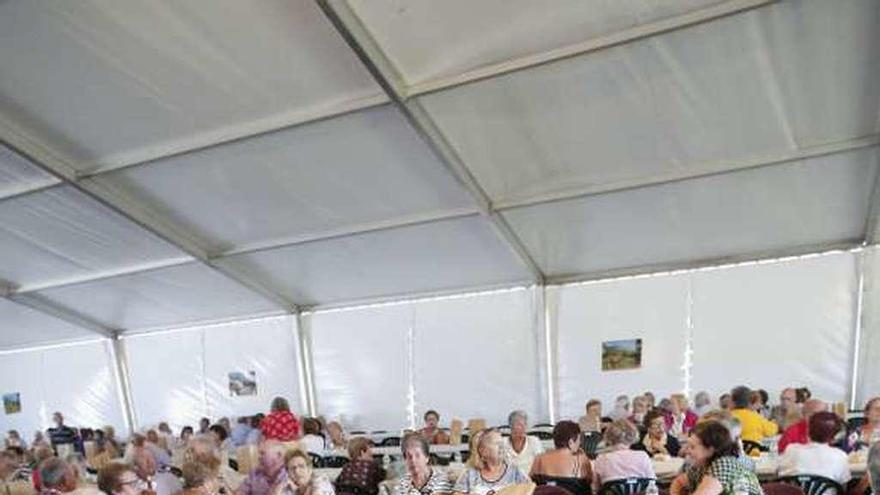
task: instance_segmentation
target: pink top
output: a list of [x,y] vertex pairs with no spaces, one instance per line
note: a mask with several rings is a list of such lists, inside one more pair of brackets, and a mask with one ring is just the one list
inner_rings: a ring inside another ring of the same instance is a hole
[[623,449],[601,454],[593,461],[593,479],[592,483],[593,493],[597,493],[602,483],[609,481],[633,477],[638,478],[656,478],[649,456],[643,451],[638,451]]

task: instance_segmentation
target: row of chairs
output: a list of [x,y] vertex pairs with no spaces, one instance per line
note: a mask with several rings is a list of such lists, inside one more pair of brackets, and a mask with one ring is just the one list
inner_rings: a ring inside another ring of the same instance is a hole
[[[842,495],[846,493],[841,485],[835,481],[826,477],[811,475],[784,476],[772,483],[765,484],[764,488],[767,495],[827,495],[831,493]],[[606,482],[602,484],[598,495],[643,495],[652,481],[657,482],[652,478],[629,478]],[[562,489],[569,495],[591,495],[591,488],[587,480],[580,478],[557,477],[547,476],[534,476],[533,481],[540,486],[554,486]]]

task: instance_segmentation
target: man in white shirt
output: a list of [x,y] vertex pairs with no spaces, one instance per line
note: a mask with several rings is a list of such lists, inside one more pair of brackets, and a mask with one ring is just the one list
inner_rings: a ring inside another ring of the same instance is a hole
[[810,444],[790,444],[779,461],[779,476],[804,475],[817,475],[832,479],[844,486],[851,478],[847,455],[842,451],[829,445],[840,427],[840,421],[835,414],[828,412],[820,412],[813,415],[809,421],[809,432]]

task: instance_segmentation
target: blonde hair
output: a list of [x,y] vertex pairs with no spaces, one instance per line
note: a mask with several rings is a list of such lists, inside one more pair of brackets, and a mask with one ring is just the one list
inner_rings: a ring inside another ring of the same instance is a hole
[[688,399],[685,395],[680,393],[670,395],[670,400],[678,405],[678,406],[682,411],[686,411],[689,407],[689,403]]
[[[495,450],[497,454],[495,455],[501,460],[503,460],[503,437],[497,430],[489,429],[483,432],[477,442],[477,449],[478,453],[482,448],[490,448]],[[480,455],[481,468],[486,467],[486,458]]]
[[475,468],[479,469],[483,464],[481,457],[478,450],[478,446],[482,436],[486,430],[477,430],[479,431],[472,432],[469,439],[469,456],[466,464],[468,468]]

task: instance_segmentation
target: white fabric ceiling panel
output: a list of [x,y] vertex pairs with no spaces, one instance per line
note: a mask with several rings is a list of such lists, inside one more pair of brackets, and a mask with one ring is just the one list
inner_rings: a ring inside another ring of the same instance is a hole
[[694,311],[692,387],[694,391],[707,390],[714,394],[741,384],[766,389],[773,398],[785,387],[808,386],[816,398],[827,401],[844,401],[849,393],[849,379],[852,365],[858,279],[855,255],[845,253],[791,261],[745,266],[695,273],[693,277]]
[[13,198],[0,202],[0,259],[16,261],[0,264],[0,278],[25,287],[62,282],[80,277],[135,268],[145,268],[189,259],[185,254],[69,186],[62,186]]
[[[285,397],[289,402],[292,410],[301,415],[304,409],[300,399],[297,334],[294,330],[295,320],[291,315],[228,323],[204,328],[205,378],[210,417],[235,417],[267,411],[273,398],[277,396]],[[255,395],[232,395],[229,386],[229,373],[236,371],[247,374],[253,370],[257,385]]]
[[187,264],[40,291],[38,293],[47,299],[71,310],[80,312],[110,327],[129,330],[167,326],[277,312],[276,307],[251,291],[200,264]]
[[[517,289],[495,293],[414,302],[413,371],[415,417],[420,418],[429,409],[441,411],[446,425],[452,417],[460,419],[483,418],[491,425],[506,424],[508,415],[513,410],[520,409],[527,412],[531,424],[548,420],[543,384],[540,379],[543,375],[539,349],[543,349],[543,331],[540,302],[532,289]],[[455,384],[453,391],[445,384]]]
[[674,0],[622,2],[618,0],[560,0],[548,3],[529,0],[492,0],[476,2],[465,0],[448,0],[441,2],[422,0],[402,2],[395,0],[348,0],[350,4],[384,50],[410,83],[457,74],[466,70],[519,57],[543,52],[586,40],[597,38],[639,25],[685,13],[701,7],[721,3],[721,0]]
[[411,364],[409,360],[413,319],[412,305],[396,304],[379,307],[311,314],[303,316],[303,324],[309,333],[312,351],[314,384],[316,391],[317,410],[329,420],[338,420],[348,429],[395,430],[413,426],[410,402]]
[[102,428],[109,425],[121,433],[125,431],[125,422],[119,399],[116,379],[108,341],[77,344],[58,348],[34,350],[4,355],[0,361],[0,390],[4,393],[19,393],[22,410],[18,413],[5,414],[0,421],[0,427],[4,430],[17,428],[29,445],[35,431],[43,431],[52,425],[51,418],[54,411],[61,411],[67,424],[74,427]]
[[0,198],[6,197],[44,186],[53,184],[59,181],[30,163],[5,145],[0,144]]
[[452,211],[474,210],[472,200],[395,109],[385,106],[230,144],[111,174],[108,180],[139,200],[181,223],[221,250],[252,244],[329,234],[363,225],[405,220]]
[[[552,324],[557,360],[558,417],[576,419],[583,414],[586,401],[593,397],[603,401],[606,412],[610,412],[615,397],[620,394],[636,395],[651,390],[659,397],[684,390],[685,385],[682,367],[685,363],[686,340],[689,332],[687,323],[688,307],[688,275],[633,279],[627,279],[548,289],[548,302],[557,318]],[[642,365],[636,369],[602,371],[602,343],[608,341],[642,339]]]
[[423,97],[424,104],[498,206],[541,198],[626,186],[734,168],[786,155],[799,148],[857,138],[878,132],[880,105],[880,24],[880,3],[873,0],[850,0],[838,2],[791,1],[606,50]]
[[290,300],[308,305],[414,293],[506,284],[528,280],[529,274],[507,245],[503,243],[486,220],[476,215],[308,243],[284,248],[233,256],[219,261],[252,273],[260,280],[266,280]]
[[75,326],[32,309],[5,299],[0,299],[0,349],[14,348],[65,341],[70,341],[95,338],[95,333]]
[[277,0],[250,2],[231,0],[160,1],[96,0],[85,2],[55,2],[50,0],[0,3],[0,55],[5,73],[0,83],[0,115],[30,124],[30,129],[59,144],[72,143],[64,150],[88,165],[112,165],[151,158],[158,151],[196,145],[236,136],[243,128],[246,132],[303,119],[305,115],[363,98],[373,98],[382,93],[313,2]]
[[545,273],[559,276],[672,262],[706,259],[824,243],[850,241],[861,238],[879,153],[875,147],[792,163],[583,198],[509,210],[503,213]]

